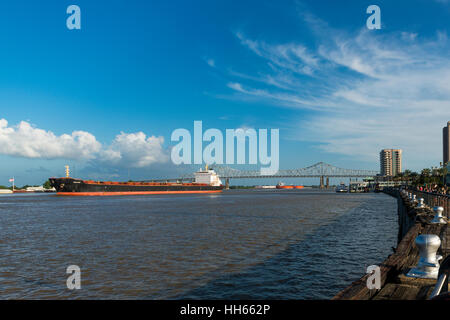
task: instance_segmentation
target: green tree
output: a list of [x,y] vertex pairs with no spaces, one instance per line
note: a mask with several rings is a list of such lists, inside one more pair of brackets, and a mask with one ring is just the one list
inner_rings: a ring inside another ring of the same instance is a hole
[[52,187],[49,180],[47,180],[43,185],[44,188],[47,189],[51,189]]
[[403,172],[404,177],[410,177],[412,173],[412,171],[407,169]]

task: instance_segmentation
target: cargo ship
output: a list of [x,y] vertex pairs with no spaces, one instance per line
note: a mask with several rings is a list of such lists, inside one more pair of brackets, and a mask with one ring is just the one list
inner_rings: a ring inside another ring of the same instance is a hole
[[56,189],[57,195],[64,196],[103,196],[126,195],[139,195],[162,194],[201,193],[217,193],[222,192],[223,188],[222,182],[215,171],[207,168],[201,169],[194,174],[194,182],[190,183],[148,182],[122,182],[102,181],[86,180],[71,178],[66,167],[66,177],[60,178],[49,178],[51,186]]
[[282,182],[279,182],[276,186],[277,189],[303,189],[304,187],[305,186],[299,185],[286,185]]

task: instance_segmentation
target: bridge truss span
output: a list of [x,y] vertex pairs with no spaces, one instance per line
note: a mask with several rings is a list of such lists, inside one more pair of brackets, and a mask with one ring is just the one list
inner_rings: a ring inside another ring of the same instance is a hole
[[[377,175],[378,171],[371,170],[349,169],[340,168],[323,162],[319,162],[311,166],[299,169],[283,170],[279,170],[275,175],[262,175],[259,170],[240,170],[226,166],[220,165],[211,166],[222,179],[238,179],[261,178],[293,178],[300,177],[305,178],[326,177],[345,178],[343,177],[359,178],[373,177]],[[192,175],[183,177],[186,178],[192,178]]]

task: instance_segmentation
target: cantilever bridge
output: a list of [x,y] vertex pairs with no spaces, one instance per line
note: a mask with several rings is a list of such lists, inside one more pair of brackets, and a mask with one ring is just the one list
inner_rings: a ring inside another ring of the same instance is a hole
[[[275,175],[262,175],[259,170],[255,170],[251,171],[247,170],[240,170],[221,165],[215,165],[211,167],[217,172],[221,179],[225,179],[228,185],[229,179],[275,178],[312,178],[316,177],[320,178],[320,185],[324,187],[324,179],[326,178],[328,187],[329,178],[362,178],[373,177],[377,175],[379,171],[370,170],[348,169],[339,168],[323,162],[319,162],[311,166],[299,169],[287,170],[279,170]],[[179,181],[186,180],[194,180],[194,175],[193,173],[177,179],[167,179],[151,180],[154,181],[164,181],[175,180]]]
[[289,170],[279,170],[275,175],[261,175],[260,171],[243,171],[224,166],[215,165],[214,169],[220,177],[225,179],[248,178],[290,178],[301,177],[305,178],[320,177],[372,177],[377,175],[378,171],[369,170],[347,169],[339,168],[323,162],[320,162],[305,168]]

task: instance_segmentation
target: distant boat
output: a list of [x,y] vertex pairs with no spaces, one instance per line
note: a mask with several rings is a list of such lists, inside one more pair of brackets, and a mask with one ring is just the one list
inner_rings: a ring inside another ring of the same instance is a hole
[[255,189],[274,189],[277,187],[273,185],[262,185],[260,186],[255,186]]
[[303,189],[304,187],[305,186],[299,185],[286,185],[282,182],[279,182],[276,186],[277,189]]
[[0,194],[12,194],[13,192],[12,190],[6,189],[0,189]]
[[343,183],[342,183],[338,186],[337,186],[335,191],[338,193],[347,193],[348,191],[348,190],[345,184]]

